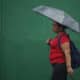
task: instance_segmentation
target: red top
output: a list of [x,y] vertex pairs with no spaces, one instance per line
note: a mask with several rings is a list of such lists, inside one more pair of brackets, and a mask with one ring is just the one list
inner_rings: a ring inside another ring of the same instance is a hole
[[[49,54],[50,62],[51,64],[54,64],[54,63],[65,63],[65,57],[64,54],[61,49],[59,48],[59,46],[58,46],[58,36],[56,36],[54,39],[49,40],[49,45],[50,45],[50,55]],[[68,42],[70,41],[69,37],[66,35],[66,33],[63,32],[60,32],[58,35],[63,35],[63,36],[62,36],[60,41],[62,45],[63,43]],[[64,34],[64,35],[63,34]]]

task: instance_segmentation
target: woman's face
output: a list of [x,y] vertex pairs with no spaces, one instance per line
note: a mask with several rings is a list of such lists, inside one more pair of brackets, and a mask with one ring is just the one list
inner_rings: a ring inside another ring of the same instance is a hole
[[53,25],[53,29],[52,30],[57,33],[58,32],[60,31],[60,27],[57,22],[54,22]]

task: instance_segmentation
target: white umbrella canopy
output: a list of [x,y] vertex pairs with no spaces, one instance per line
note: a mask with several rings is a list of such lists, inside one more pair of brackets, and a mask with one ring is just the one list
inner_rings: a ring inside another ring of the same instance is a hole
[[46,16],[50,19],[59,23],[66,26],[67,27],[77,32],[80,32],[80,24],[74,19],[69,15],[62,10],[61,10],[47,6],[43,5],[39,5],[41,6],[38,6],[34,8],[33,7],[33,11],[38,13],[44,16]]

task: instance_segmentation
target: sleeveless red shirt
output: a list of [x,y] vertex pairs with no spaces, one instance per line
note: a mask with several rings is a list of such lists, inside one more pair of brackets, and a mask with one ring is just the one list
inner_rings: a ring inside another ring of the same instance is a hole
[[61,45],[62,44],[66,42],[69,42],[70,40],[66,33],[65,32],[61,32],[53,39],[49,40],[50,49],[50,53],[49,56],[50,62],[51,64],[58,63],[65,63],[65,57],[63,51],[59,48],[58,43],[58,35],[63,35],[61,38],[60,43],[61,41]]

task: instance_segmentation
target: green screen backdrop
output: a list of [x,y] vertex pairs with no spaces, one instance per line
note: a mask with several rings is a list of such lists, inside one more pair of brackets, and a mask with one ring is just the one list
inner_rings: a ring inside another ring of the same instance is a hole
[[[45,44],[45,40],[50,37],[54,38],[55,33],[52,33],[52,21],[51,21],[46,17],[40,16],[32,11],[32,8],[39,5],[46,5],[61,9],[65,11],[71,15],[78,21],[80,21],[80,0],[0,0],[0,80],[50,80],[51,74],[51,66],[49,63],[48,54],[49,56],[49,47]],[[73,40],[80,49],[80,34],[76,34],[75,32],[71,32],[69,29],[68,32]],[[80,69],[79,69],[75,72],[74,76],[75,80],[79,80],[80,73]]]

